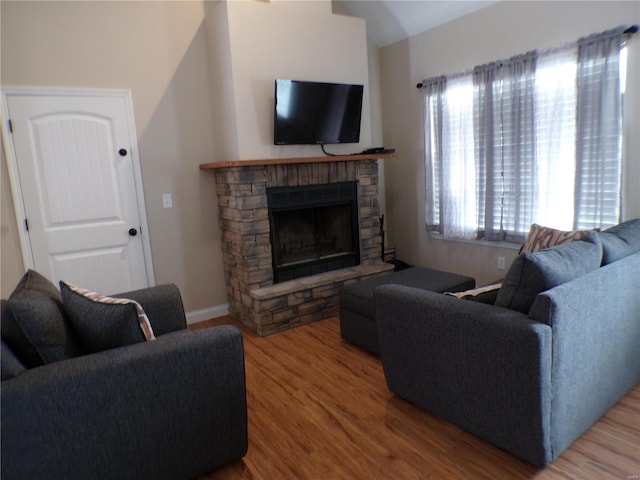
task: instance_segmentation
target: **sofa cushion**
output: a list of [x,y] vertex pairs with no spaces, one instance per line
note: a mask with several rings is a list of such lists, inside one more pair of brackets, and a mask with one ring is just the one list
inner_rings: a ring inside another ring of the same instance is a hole
[[32,270],[28,270],[11,294],[2,313],[2,337],[15,354],[27,368],[30,368],[76,356],[82,353],[81,349],[66,321],[60,293],[50,281],[40,274]]
[[609,264],[634,253],[640,250],[640,219],[634,219],[619,224],[600,233],[600,237],[603,245],[603,265]]
[[14,377],[18,375],[26,369],[23,363],[19,360],[11,349],[4,340],[2,340],[0,349],[0,366],[1,380],[3,381]]
[[563,244],[584,239],[590,234],[598,230],[564,231],[542,226],[534,223],[531,226],[525,243],[519,253],[535,252]]
[[151,324],[139,303],[134,300],[104,296],[78,287],[74,285],[61,281],[60,286],[64,307],[70,322],[77,333],[81,344],[88,352],[97,352],[127,345],[155,339]]
[[602,257],[602,246],[598,234],[592,232],[585,240],[567,243],[535,253],[528,252],[520,255],[515,259],[506,276],[496,299],[495,305],[527,313],[539,293],[569,281],[599,268]]

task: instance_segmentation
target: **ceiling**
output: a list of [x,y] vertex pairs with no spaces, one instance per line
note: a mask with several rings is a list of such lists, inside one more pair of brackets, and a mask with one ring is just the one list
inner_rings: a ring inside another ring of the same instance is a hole
[[365,19],[367,26],[367,37],[380,48],[408,37],[421,33],[458,18],[482,9],[498,2],[498,0],[342,0],[341,3],[351,15]]

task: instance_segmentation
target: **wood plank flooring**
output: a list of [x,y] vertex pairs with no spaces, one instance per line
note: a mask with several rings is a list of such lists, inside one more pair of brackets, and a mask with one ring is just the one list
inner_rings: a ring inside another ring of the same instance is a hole
[[197,480],[284,479],[308,480],[372,479],[498,479],[575,480],[638,479],[640,474],[640,385],[634,389],[548,468],[540,470],[393,395],[387,390],[380,360],[364,351],[341,340],[337,317],[266,337],[259,337],[227,316],[191,326],[194,330],[230,323],[240,326],[244,338],[249,430],[249,448],[246,457],[201,477]]

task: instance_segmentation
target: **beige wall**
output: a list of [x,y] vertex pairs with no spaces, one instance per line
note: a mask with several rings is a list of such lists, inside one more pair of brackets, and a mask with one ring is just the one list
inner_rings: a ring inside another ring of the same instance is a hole
[[[364,144],[363,148],[384,146],[383,138],[382,125],[380,63],[379,49],[374,43],[367,39],[368,75],[369,102],[371,129],[371,139],[369,144]],[[384,168],[382,161],[379,160],[378,186],[379,190],[378,197],[379,202],[380,214],[385,215],[386,211]],[[333,14],[352,16],[351,12],[348,10],[343,1],[339,0],[334,0],[331,2]]]
[[211,76],[213,110],[214,114],[214,127],[212,131],[214,142],[214,153],[212,161],[239,158],[239,146],[237,124],[237,116],[235,106],[235,89],[232,72],[232,57],[228,16],[228,3],[223,1],[218,2],[208,1],[204,3],[208,53]]
[[[319,155],[315,147],[272,146],[273,78],[293,78],[364,83],[367,87],[360,146],[335,147],[348,152],[382,144],[398,148],[399,159],[385,162],[388,240],[398,248],[398,257],[413,263],[471,274],[483,282],[503,275],[495,267],[498,254],[513,259],[515,251],[429,239],[424,230],[421,95],[414,84],[425,77],[452,72],[534,48],[543,48],[621,24],[640,23],[640,5],[636,2],[505,2],[376,52],[366,41],[363,20],[332,14],[330,2],[143,2],[16,2],[1,1],[1,86],[132,89],[156,283],[175,282],[181,288],[188,312],[226,303],[213,175],[198,170],[199,163],[222,160]],[[639,106],[640,64],[636,37],[630,67],[625,152],[629,160],[624,168],[629,192],[636,194],[625,210],[626,217],[640,216],[639,185],[640,117]],[[2,296],[7,295],[23,273],[4,162],[2,158],[1,266]],[[377,99],[378,60],[382,93],[382,143]],[[174,209],[162,209],[161,194],[173,193]]]
[[[132,91],[156,283],[175,282],[181,289],[187,311],[226,303],[213,175],[201,174],[197,165],[212,160],[213,142],[213,123],[211,89],[203,6],[201,2],[19,2],[1,1],[1,86],[31,86],[77,88],[128,89]],[[3,187],[2,252],[2,295],[6,295],[19,279],[21,269],[5,268],[5,258],[14,254],[16,238],[15,224],[5,221],[6,191]],[[174,209],[162,209],[162,193],[173,193]],[[6,186],[6,167],[3,160],[2,187]]]
[[[187,312],[226,304],[214,180],[213,174],[197,170],[200,163],[228,160],[322,155],[318,147],[272,146],[273,79],[285,78],[366,84],[360,145],[337,146],[334,151],[351,153],[372,145],[369,107],[367,47],[364,20],[332,14],[330,0],[256,2],[252,1],[94,2],[18,2],[1,1],[1,86],[33,86],[75,88],[131,89],[133,97],[153,261],[157,283],[174,282],[181,288]],[[2,177],[2,293],[5,297],[22,275],[21,260],[15,260],[17,233],[9,202],[4,159]],[[174,209],[162,209],[161,194],[173,193]]]
[[13,203],[8,177],[8,173],[5,158],[4,149],[0,148],[0,220],[0,243],[1,247],[0,256],[0,293],[2,298],[7,298],[24,272],[21,251],[19,243]]
[[312,1],[275,1],[269,2],[235,1],[220,5],[207,5],[207,23],[219,23],[221,15],[226,14],[228,33],[228,46],[219,43],[212,55],[212,69],[224,77],[216,94],[232,102],[235,116],[229,118],[236,123],[229,127],[235,135],[226,136],[225,142],[237,142],[225,149],[232,157],[223,160],[248,160],[260,158],[278,158],[323,155],[319,146],[273,146],[274,82],[276,78],[365,84],[360,145],[327,146],[328,151],[336,153],[353,153],[371,145],[371,133],[368,92],[368,69],[365,25],[362,19],[332,14],[330,0]]
[[[380,63],[379,48],[371,42],[368,42],[369,82],[369,97],[371,112],[371,147],[384,147],[382,124],[381,85],[380,72]],[[378,186],[379,190],[378,195],[380,214],[386,217],[386,190],[384,170],[384,162],[378,159]]]
[[[399,160],[385,160],[387,219],[390,243],[396,246],[398,257],[411,263],[473,275],[480,284],[502,277],[505,272],[497,269],[497,256],[506,256],[507,266],[517,254],[517,250],[431,239],[426,233],[424,223],[424,184],[422,116],[422,93],[414,87],[419,81],[436,75],[459,72],[480,64],[536,49],[549,47],[571,41],[588,34],[602,31],[623,24],[640,23],[640,3],[607,1],[533,2],[518,1],[500,3],[432,30],[381,49],[380,64],[382,83],[382,112],[385,144],[398,148]],[[637,186],[640,182],[640,146],[637,133],[640,129],[640,65],[640,43],[637,35],[630,43],[630,69],[625,110],[625,187],[629,195],[625,208],[625,218],[640,217],[640,198]]]

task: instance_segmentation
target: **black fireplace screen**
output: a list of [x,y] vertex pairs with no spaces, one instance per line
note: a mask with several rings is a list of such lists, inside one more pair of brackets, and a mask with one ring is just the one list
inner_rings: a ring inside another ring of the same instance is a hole
[[357,203],[357,190],[355,182],[344,182],[334,184],[273,188],[267,190],[271,236],[274,279],[274,283],[280,282],[359,264],[359,245]]

